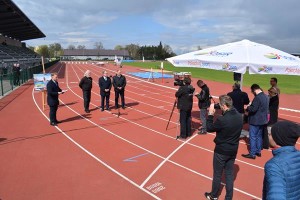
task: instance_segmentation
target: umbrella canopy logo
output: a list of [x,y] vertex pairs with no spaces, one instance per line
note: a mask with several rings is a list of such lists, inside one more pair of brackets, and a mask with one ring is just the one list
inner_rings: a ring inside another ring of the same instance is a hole
[[259,68],[258,67],[258,72],[263,72],[268,73],[272,71],[272,67],[268,67],[264,65],[265,66],[263,66]]
[[228,63],[227,63],[223,65],[222,68],[223,70],[230,71],[234,71],[238,70],[238,67],[236,66],[231,65]]
[[195,55],[206,55],[220,57],[226,57],[232,54],[232,52],[223,52],[213,51],[209,51],[211,52],[206,52],[194,54]]
[[293,61],[296,60],[295,58],[287,56],[280,55],[273,53],[269,53],[263,56],[267,57],[265,58],[273,59],[277,59],[278,60],[282,58],[284,59]]

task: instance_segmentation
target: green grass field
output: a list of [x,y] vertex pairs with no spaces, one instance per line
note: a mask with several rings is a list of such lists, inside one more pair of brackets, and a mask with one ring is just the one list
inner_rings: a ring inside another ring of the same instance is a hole
[[[243,75],[243,86],[251,87],[250,86],[255,83],[258,84],[266,91],[270,88],[269,82],[271,77],[276,77],[278,80],[278,85],[282,93],[289,94],[300,94],[300,76],[276,75],[249,75],[248,73]],[[170,62],[164,62],[164,69],[169,71],[178,72],[191,72],[193,78],[197,78],[202,79],[209,80],[226,83],[233,83],[233,72],[228,72],[215,70],[195,68],[179,67],[174,67]],[[150,68],[156,69],[160,69],[160,62],[133,62],[131,63],[123,63],[123,65],[136,66],[136,67],[145,68],[152,69]]]

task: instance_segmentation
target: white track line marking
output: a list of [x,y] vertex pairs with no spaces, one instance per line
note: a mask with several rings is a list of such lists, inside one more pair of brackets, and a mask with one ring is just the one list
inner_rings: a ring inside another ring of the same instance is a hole
[[171,157],[172,156],[186,144],[191,140],[196,137],[196,134],[190,138],[186,141],[184,142],[179,146],[164,159],[152,172],[144,181],[140,186],[143,187],[144,187],[144,186],[154,175]]

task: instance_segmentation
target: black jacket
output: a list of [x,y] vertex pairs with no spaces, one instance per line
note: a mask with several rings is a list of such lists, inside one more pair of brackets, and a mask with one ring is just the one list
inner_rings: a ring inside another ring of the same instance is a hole
[[250,104],[248,103],[250,102],[249,99],[248,94],[245,92],[243,92],[239,89],[234,89],[234,90],[226,95],[230,96],[232,99],[234,108],[236,108],[236,110],[240,113],[244,114],[244,105]]
[[198,99],[198,105],[200,109],[204,109],[209,107],[211,103],[210,100],[210,93],[209,89],[205,83],[201,88],[202,89],[200,93],[201,94],[196,95]]
[[90,77],[88,77],[84,76],[81,80],[79,84],[79,87],[83,90],[87,91],[92,89],[92,85],[93,79]]
[[[108,93],[110,93],[110,88],[111,90],[112,85],[110,77],[107,77],[107,78],[106,82],[103,76],[101,77],[100,77],[98,82],[100,89],[100,95],[103,96]],[[107,92],[105,92],[105,89],[109,89],[109,91]]]
[[115,90],[120,90],[116,87],[122,87],[121,91],[122,90],[124,90],[126,85],[126,80],[125,76],[121,75],[119,78],[116,74],[113,78],[113,85]]
[[237,153],[239,142],[239,138],[242,130],[243,124],[243,120],[241,114],[234,108],[233,108],[223,113],[223,115],[218,117],[214,123],[213,120],[214,116],[210,115],[209,115],[207,119],[207,131],[210,132],[216,132],[216,136],[214,140],[214,141],[216,145],[214,151],[216,153],[224,155],[235,156]]
[[49,106],[55,106],[59,105],[59,103],[58,96],[60,95],[57,93],[62,91],[59,87],[58,83],[53,81],[54,80],[50,80],[47,84],[47,102]]
[[267,95],[262,92],[255,96],[250,106],[248,106],[247,110],[249,113],[248,112],[249,124],[252,125],[263,125],[267,124],[268,120],[268,119],[269,99]]
[[175,97],[179,98],[178,99],[177,106],[178,109],[186,111],[192,110],[193,102],[193,92],[196,90],[190,85],[186,85],[184,86],[180,86],[177,92],[175,93]]

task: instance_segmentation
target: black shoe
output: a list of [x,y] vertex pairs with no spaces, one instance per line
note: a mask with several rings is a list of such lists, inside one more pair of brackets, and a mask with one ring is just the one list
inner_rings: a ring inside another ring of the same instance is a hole
[[218,198],[217,197],[213,197],[212,198],[211,193],[205,192],[204,196],[205,196],[207,200],[218,200]]
[[122,106],[122,109],[125,109],[125,106]]
[[56,124],[61,123],[62,123],[62,121],[57,121],[54,123],[58,123]]
[[57,123],[55,122],[51,122],[50,125],[53,126],[57,126]]
[[85,110],[86,113],[90,113],[90,110]]
[[177,135],[176,140],[179,139],[186,139],[186,137],[178,136]]
[[256,153],[255,155],[259,157],[261,157],[261,153]]
[[201,129],[198,133],[199,134],[207,134],[206,130]]
[[256,157],[256,156],[249,154],[242,154],[243,157],[251,159],[255,159]]
[[118,109],[120,107],[117,105],[115,105],[115,108]]
[[110,111],[110,108],[108,108],[110,107],[106,108],[106,110]]
[[105,111],[103,110],[105,109],[101,109],[101,112]]

